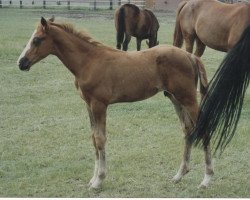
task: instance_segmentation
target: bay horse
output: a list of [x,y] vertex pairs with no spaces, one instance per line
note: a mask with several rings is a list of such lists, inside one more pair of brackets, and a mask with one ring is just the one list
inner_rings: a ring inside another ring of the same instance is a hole
[[[159,44],[157,40],[157,33],[160,26],[158,21],[156,17],[153,13],[153,12],[147,9],[140,10],[140,8],[133,4],[125,4],[116,10],[115,15],[115,25],[117,33],[116,39],[117,41],[117,49],[121,49],[121,44],[123,50],[126,51],[128,50],[128,45],[131,39],[131,36],[136,37],[137,47],[138,52],[141,48],[141,41],[145,39],[149,39],[149,42],[147,42],[148,47],[150,48],[155,46]],[[124,34],[125,36],[125,41],[124,38]]]
[[174,38],[173,45],[178,47],[182,47],[183,43],[183,39],[185,41],[186,49],[188,52],[192,53],[193,51],[194,42],[196,41],[196,46],[195,55],[201,57],[203,54],[206,46],[219,51],[228,52],[236,43],[245,29],[250,23],[250,3],[242,3],[228,4],[220,2],[216,0],[190,0],[186,1],[180,2],[177,9],[176,22],[174,34]]
[[239,40],[226,56],[209,84],[208,92],[202,103],[195,129],[193,130],[192,139],[196,145],[203,143],[203,145],[209,144],[211,139],[214,138],[217,143],[215,150],[221,149],[221,153],[229,143],[235,134],[242,110],[243,102],[250,78],[250,24],[244,31]]
[[[163,45],[142,51],[130,52],[126,52],[109,47],[97,41],[84,32],[76,30],[71,24],[61,23],[55,23],[53,18],[49,20],[42,18],[22,53],[17,61],[19,66],[20,70],[26,71],[30,70],[31,66],[51,54],[57,56],[68,69],[75,77],[75,84],[80,94],[81,98],[85,101],[89,116],[92,133],[92,138],[95,149],[96,157],[93,178],[89,181],[90,188],[96,188],[100,187],[106,175],[106,158],[105,154],[106,132],[106,123],[107,109],[110,104],[122,102],[133,102],[146,99],[154,95],[160,91],[165,91],[165,95],[172,101],[180,120],[185,136],[185,145],[183,157],[179,170],[172,180],[178,182],[189,170],[188,166],[191,152],[191,144],[188,139],[196,121],[199,107],[197,99],[197,82],[200,82],[200,91],[202,98],[206,95],[207,79],[206,72],[202,63],[199,58],[185,51],[178,48]],[[205,158],[205,175],[201,184],[202,188],[208,185],[213,173],[209,143],[204,146]]]

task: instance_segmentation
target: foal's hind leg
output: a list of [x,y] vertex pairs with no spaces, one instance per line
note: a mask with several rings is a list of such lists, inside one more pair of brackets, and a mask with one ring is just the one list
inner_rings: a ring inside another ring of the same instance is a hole
[[205,188],[208,187],[209,184],[212,177],[214,173],[213,169],[212,160],[210,145],[209,143],[208,145],[204,145],[203,150],[204,148],[205,158],[205,174],[204,178],[199,187],[201,188]]
[[[189,172],[189,163],[191,151],[192,144],[190,140],[190,138],[192,131],[193,127],[196,122],[198,114],[198,110],[199,108],[197,102],[195,101],[190,105],[184,105],[178,102],[174,97],[170,97],[170,98],[174,105],[177,113],[180,119],[185,135],[185,145],[183,157],[180,167],[176,175],[174,176],[173,181],[176,182],[180,181],[183,176],[187,173]],[[205,161],[205,175],[203,180],[200,185],[200,187],[206,187],[208,186],[213,174],[214,174],[213,170],[211,154],[210,145],[208,144],[209,145],[204,145]]]
[[125,34],[125,39],[123,43],[123,50],[126,51],[128,50],[128,45],[131,39],[131,36],[127,34]]
[[192,144],[189,139],[190,134],[196,120],[197,115],[198,111],[198,105],[196,101],[194,101],[192,105],[190,105],[184,106],[173,97],[170,97],[170,98],[173,103],[175,107],[175,109],[179,117],[180,121],[182,125],[183,130],[185,134],[185,144],[183,158],[179,169],[177,173],[173,178],[172,180],[175,182],[176,182],[180,181],[185,174],[189,172],[189,165],[191,150]]

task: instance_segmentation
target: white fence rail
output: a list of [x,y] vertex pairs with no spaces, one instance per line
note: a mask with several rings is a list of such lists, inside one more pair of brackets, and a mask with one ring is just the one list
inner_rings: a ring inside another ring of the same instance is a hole
[[68,9],[74,8],[75,9],[80,8],[78,9],[86,8],[95,10],[100,9],[109,9],[111,10],[117,8],[117,7],[126,3],[130,3],[135,4],[140,7],[143,8],[145,7],[145,0],[0,0],[0,8],[9,7],[30,8],[45,8],[43,9],[50,8],[54,8],[65,7]]

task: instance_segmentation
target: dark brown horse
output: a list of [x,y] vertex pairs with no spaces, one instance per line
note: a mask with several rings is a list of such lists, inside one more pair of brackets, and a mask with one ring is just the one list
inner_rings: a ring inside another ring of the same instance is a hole
[[[159,28],[159,24],[157,19],[153,12],[147,9],[141,10],[135,5],[133,4],[125,4],[115,11],[115,25],[117,32],[117,49],[121,49],[121,45],[124,51],[127,51],[129,42],[130,42],[131,38],[131,36],[136,37],[137,45],[138,52],[141,48],[141,41],[144,39],[149,39],[149,42],[147,42],[149,48],[153,47],[159,44],[157,40],[157,33]],[[124,34],[125,36],[125,41],[124,38]]]
[[184,39],[186,46],[186,50],[191,53],[193,52],[194,41],[196,41],[196,48],[195,55],[199,56],[199,57],[203,55],[206,46],[207,46],[213,49],[226,52],[234,46],[247,26],[250,24],[250,3],[242,3],[228,4],[222,3],[216,0],[190,0],[181,2],[178,6],[176,20],[173,45],[178,47],[182,46]]
[[[106,132],[106,121],[107,109],[110,104],[122,102],[132,102],[146,99],[161,91],[165,91],[166,96],[171,100],[174,105],[182,125],[185,136],[185,145],[183,158],[178,172],[172,180],[179,181],[189,170],[188,166],[191,150],[190,133],[196,122],[199,107],[197,99],[197,83],[200,79],[200,90],[202,97],[206,94],[207,80],[205,69],[199,58],[185,51],[175,47],[163,46],[158,46],[147,50],[135,52],[125,52],[108,47],[96,41],[84,32],[78,32],[69,24],[63,24],[55,23],[53,19],[46,21],[43,17],[40,23],[32,35],[27,45],[18,59],[19,69],[27,71],[34,64],[51,54],[56,55],[75,77],[75,84],[79,91],[81,97],[86,103],[91,125],[93,142],[96,154],[96,158],[93,178],[90,181],[90,188],[99,188],[106,175],[106,161],[105,154]],[[206,164],[205,172],[205,176],[201,184],[203,187],[207,186],[213,173],[209,144],[205,144],[204,148]]]

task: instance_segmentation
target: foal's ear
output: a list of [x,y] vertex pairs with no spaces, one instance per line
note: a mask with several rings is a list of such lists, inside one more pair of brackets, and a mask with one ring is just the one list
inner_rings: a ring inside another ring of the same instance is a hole
[[48,30],[48,24],[45,18],[41,17],[41,24],[43,28],[43,30],[47,32]]
[[43,27],[46,27],[47,26],[47,22],[45,18],[41,17],[41,23]]

